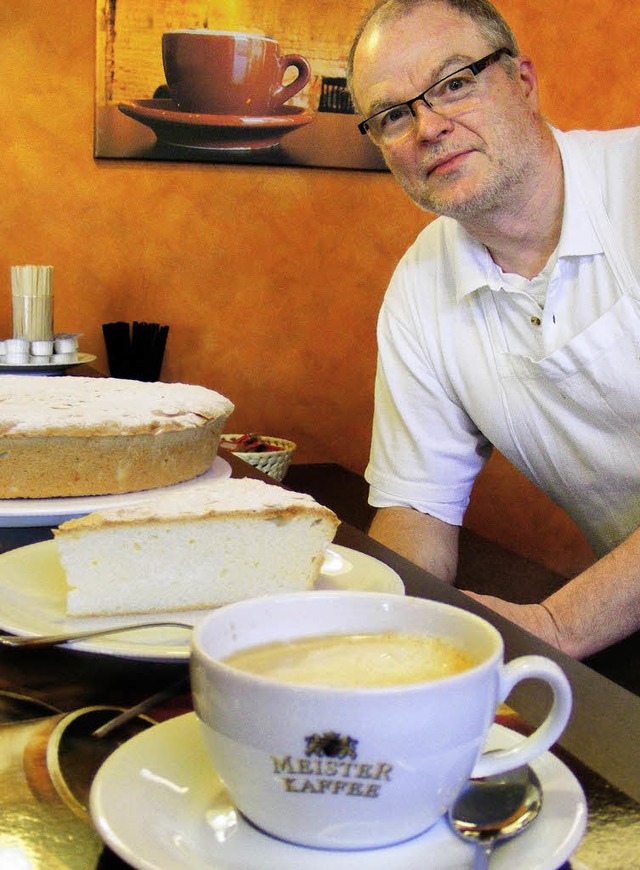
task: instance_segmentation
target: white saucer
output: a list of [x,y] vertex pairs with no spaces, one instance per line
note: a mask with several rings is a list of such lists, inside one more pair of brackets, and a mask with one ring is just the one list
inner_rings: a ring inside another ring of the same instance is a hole
[[43,375],[61,375],[68,369],[77,366],[91,363],[96,360],[96,356],[91,354],[81,353],[77,353],[77,358],[72,362],[55,363],[53,362],[32,362],[21,365],[10,364],[5,362],[0,361],[0,374]]
[[[157,725],[126,742],[108,758],[93,781],[90,803],[93,821],[102,838],[115,853],[137,870],[325,870],[464,870],[472,867],[473,847],[457,839],[443,819],[422,836],[396,846],[365,851],[336,852],[303,848],[278,841],[252,827],[235,810],[206,753],[195,714],[190,713]],[[498,848],[492,859],[492,870],[556,870],[572,855],[584,833],[587,816],[586,800],[579,784],[569,768],[548,752],[532,764],[541,780],[544,796],[541,814],[525,833]],[[500,725],[491,727],[489,748],[510,746],[522,738]]]
[[173,146],[217,150],[252,150],[277,146],[284,135],[310,123],[314,116],[314,112],[293,106],[282,106],[277,114],[263,117],[231,115],[214,115],[199,113],[191,113],[180,110],[172,99],[155,98],[122,102],[118,107],[122,113],[149,127],[160,141]]
[[[113,617],[70,618],[65,615],[67,584],[55,543],[50,540],[12,550],[0,555],[0,629],[21,636],[47,635],[71,631],[164,620],[194,624],[206,614],[207,610],[153,613]],[[162,627],[98,637],[69,644],[73,649],[94,653],[151,661],[187,661],[189,656],[190,631],[173,627]],[[351,549],[332,544],[331,549],[341,557],[341,568],[333,568],[334,559],[328,560],[328,571],[321,573],[315,585],[315,589],[328,589],[370,591],[404,594],[404,586],[398,574],[385,564],[370,556]]]
[[[127,506],[141,501],[161,490],[145,490],[115,495],[91,496],[39,499],[0,499],[0,527],[22,527],[55,526],[66,520],[82,516],[97,510]],[[180,491],[187,492],[195,485],[205,481],[227,478],[231,476],[231,465],[218,455],[209,470],[193,479],[162,488],[162,492],[171,491]]]

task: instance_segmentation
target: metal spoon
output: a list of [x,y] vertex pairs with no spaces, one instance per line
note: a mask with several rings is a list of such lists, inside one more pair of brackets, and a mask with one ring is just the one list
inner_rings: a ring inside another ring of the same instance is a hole
[[194,624],[171,621],[157,621],[115,626],[58,634],[39,636],[26,636],[0,635],[0,646],[29,648],[53,646],[71,641],[148,628],[159,627],[177,627],[192,630]]
[[538,777],[528,764],[502,774],[469,780],[449,811],[449,821],[452,828],[459,837],[476,844],[473,870],[486,870],[495,845],[522,832],[539,814],[542,804],[542,791]]

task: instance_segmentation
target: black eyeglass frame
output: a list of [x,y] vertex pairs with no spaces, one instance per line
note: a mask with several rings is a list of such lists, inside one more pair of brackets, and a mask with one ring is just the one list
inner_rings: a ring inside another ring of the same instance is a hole
[[380,115],[402,106],[407,106],[413,117],[415,117],[415,112],[412,105],[417,101],[422,101],[428,108],[433,109],[426,97],[430,90],[436,87],[448,79],[457,75],[469,69],[475,77],[486,68],[496,62],[504,55],[513,57],[513,52],[505,46],[474,62],[467,65],[445,76],[441,79],[430,85],[426,90],[409,100],[390,106],[379,111],[370,116],[358,124],[357,126],[361,134],[365,135],[368,131],[369,123],[372,119]]

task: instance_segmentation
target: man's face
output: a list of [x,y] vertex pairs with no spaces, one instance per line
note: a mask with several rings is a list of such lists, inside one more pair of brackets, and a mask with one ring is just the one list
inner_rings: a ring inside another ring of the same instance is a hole
[[[479,74],[477,97],[464,112],[440,116],[421,103],[415,103],[416,125],[404,138],[382,145],[383,154],[390,169],[407,194],[424,209],[463,220],[516,206],[535,161],[540,156],[541,140],[535,73],[527,59],[519,59],[516,77],[509,77],[500,63],[489,66]],[[471,19],[438,2],[417,9],[396,21],[370,25],[359,43],[354,60],[353,84],[356,101],[364,116],[414,97],[439,79],[485,56],[495,49]]]

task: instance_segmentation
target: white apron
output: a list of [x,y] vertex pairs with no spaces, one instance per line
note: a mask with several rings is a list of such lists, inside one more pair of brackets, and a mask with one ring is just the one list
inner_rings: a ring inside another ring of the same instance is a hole
[[[513,444],[495,446],[571,515],[598,555],[603,555],[628,536],[640,523],[640,286],[619,243],[600,197],[582,191],[589,216],[620,291],[617,302],[575,338],[540,361],[508,352],[493,293],[483,294],[482,305],[495,355],[504,411]],[[580,173],[594,173],[583,153],[572,155]],[[566,422],[568,408],[572,421],[569,429]]]

